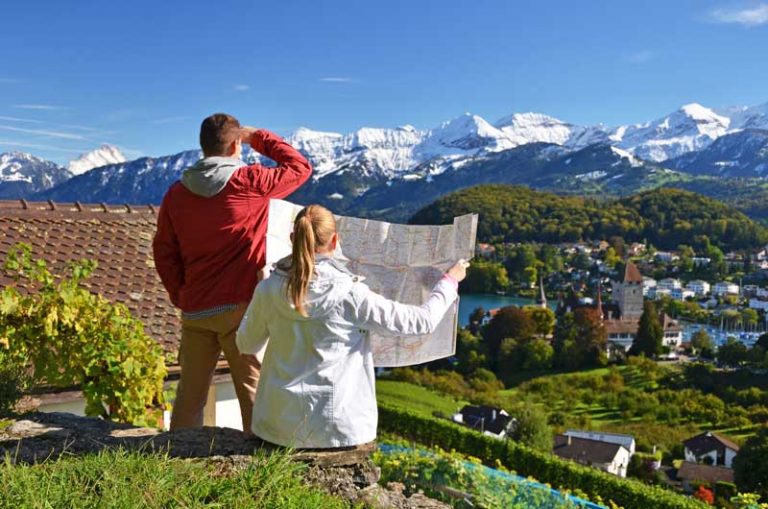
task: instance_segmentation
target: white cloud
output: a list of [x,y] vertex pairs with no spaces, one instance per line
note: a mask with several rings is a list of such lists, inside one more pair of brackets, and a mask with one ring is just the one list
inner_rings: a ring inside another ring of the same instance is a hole
[[323,77],[318,80],[322,82],[339,83],[351,83],[356,81],[355,79],[347,77]]
[[241,91],[239,92],[251,90],[250,89],[250,86],[246,84],[237,84],[233,87],[235,91]]
[[763,3],[757,4],[752,7],[738,8],[721,8],[710,11],[710,18],[713,22],[732,24],[739,24],[749,27],[768,24],[768,4]]
[[21,133],[56,138],[74,140],[87,140],[84,136],[76,134],[55,131],[51,131],[35,129],[29,129],[6,125],[0,125],[0,130],[3,130]]
[[53,122],[43,121],[36,119],[22,118],[10,116],[0,116],[0,121],[16,122],[25,123],[30,123],[38,125],[46,125],[58,128],[79,130],[88,132],[105,134],[106,132],[97,128],[87,126],[68,124],[62,124]]
[[16,104],[11,107],[19,109],[40,110],[58,110],[67,109],[61,106],[41,104]]
[[22,141],[8,140],[4,140],[0,139],[0,146],[10,146],[34,149],[55,151],[68,153],[81,154],[89,151],[85,149],[66,148],[52,145],[32,143]]

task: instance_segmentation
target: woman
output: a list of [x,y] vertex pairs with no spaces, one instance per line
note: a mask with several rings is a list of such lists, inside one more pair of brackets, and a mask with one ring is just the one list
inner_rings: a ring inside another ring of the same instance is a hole
[[333,213],[318,205],[305,207],[297,216],[294,224],[292,255],[281,260],[270,277],[258,285],[237,335],[237,344],[242,354],[256,354],[263,363],[253,411],[252,432],[263,440],[285,446],[300,448],[325,448],[353,446],[370,442],[376,438],[377,414],[372,349],[367,330],[409,335],[427,334],[434,330],[457,297],[458,282],[465,278],[468,263],[460,260],[436,285],[425,303],[420,306],[405,305],[387,299],[373,292],[332,256],[339,242]]

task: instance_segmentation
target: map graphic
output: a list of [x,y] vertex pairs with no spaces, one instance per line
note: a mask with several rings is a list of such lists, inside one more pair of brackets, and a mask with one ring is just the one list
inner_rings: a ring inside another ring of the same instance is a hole
[[[454,218],[453,225],[430,226],[397,224],[344,216],[336,216],[340,245],[335,256],[347,260],[347,267],[353,273],[365,277],[365,283],[375,292],[402,303],[419,305],[425,302],[431,290],[447,269],[460,259],[470,260],[474,253],[478,218],[475,213]],[[458,311],[458,300],[447,313],[433,334],[416,336],[383,335],[371,332],[375,366],[380,367],[396,367],[418,364],[453,355],[455,351]],[[267,267],[291,253],[290,235],[295,217],[303,207],[283,200],[271,200],[267,238]]]

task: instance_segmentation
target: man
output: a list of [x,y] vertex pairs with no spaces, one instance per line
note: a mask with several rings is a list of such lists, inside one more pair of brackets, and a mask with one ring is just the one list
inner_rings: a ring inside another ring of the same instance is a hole
[[[253,404],[260,367],[254,356],[240,356],[235,343],[235,334],[258,281],[258,274],[265,264],[269,199],[287,197],[310,177],[312,169],[307,159],[277,135],[266,130],[241,126],[237,119],[227,114],[217,113],[203,120],[200,131],[200,143],[204,158],[185,170],[181,179],[169,188],[161,205],[153,248],[156,268],[173,304],[182,310],[182,335],[179,356],[181,374],[171,419],[171,429],[203,425],[203,411],[219,355],[223,351],[229,365],[240,406],[244,430],[250,430]],[[259,164],[247,165],[240,160],[242,143],[247,143],[255,150],[276,162],[278,167],[270,168]]]

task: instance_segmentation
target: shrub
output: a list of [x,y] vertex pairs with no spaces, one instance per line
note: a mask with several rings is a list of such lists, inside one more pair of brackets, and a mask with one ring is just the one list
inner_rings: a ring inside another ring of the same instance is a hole
[[0,356],[0,416],[8,415],[13,412],[16,404],[23,394],[26,384],[26,375],[22,367],[3,362],[1,354]]
[[67,272],[54,276],[42,260],[33,260],[30,246],[20,244],[10,250],[3,268],[15,282],[0,291],[0,345],[3,362],[30,369],[34,385],[59,387],[80,386],[86,398],[86,414],[137,424],[147,424],[147,409],[162,403],[162,386],[166,372],[163,352],[159,345],[145,334],[141,322],[133,318],[125,306],[112,304],[103,297],[90,293],[82,284],[95,268],[95,263],[83,260],[71,264]]

